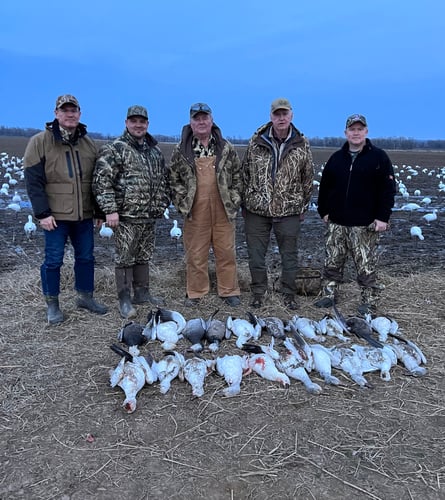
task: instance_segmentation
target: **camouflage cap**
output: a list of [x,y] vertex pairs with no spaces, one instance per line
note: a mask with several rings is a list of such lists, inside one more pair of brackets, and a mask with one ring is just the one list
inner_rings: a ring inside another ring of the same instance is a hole
[[128,108],[127,114],[127,118],[129,118],[133,116],[140,116],[146,118],[148,121],[148,112],[146,108],[140,105],[133,105]]
[[346,124],[346,128],[347,128],[354,124],[358,122],[367,127],[367,123],[366,119],[363,115],[357,114],[353,114],[347,118]]
[[58,109],[61,107],[66,104],[70,104],[75,106],[80,109],[80,106],[78,101],[74,96],[69,94],[65,94],[58,97],[56,101],[56,108],[54,109]]
[[272,102],[271,107],[271,114],[280,109],[291,110],[292,110],[292,108],[291,104],[288,99],[282,98],[277,98]]
[[196,103],[191,106],[190,111],[190,117],[193,118],[199,113],[212,114],[212,111],[210,107],[205,103]]

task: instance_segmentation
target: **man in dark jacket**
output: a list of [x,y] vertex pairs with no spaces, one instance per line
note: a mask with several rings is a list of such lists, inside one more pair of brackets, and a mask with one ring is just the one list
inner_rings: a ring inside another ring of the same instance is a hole
[[24,160],[26,188],[35,216],[39,221],[45,236],[45,260],[41,267],[41,277],[43,293],[47,304],[47,319],[50,324],[60,323],[65,319],[59,307],[60,279],[60,269],[63,263],[65,245],[69,237],[74,249],[74,266],[75,288],[78,293],[77,306],[99,314],[107,313],[107,308],[93,299],[94,281],[94,227],[93,223],[94,201],[91,188],[92,176],[97,151],[94,143],[87,135],[86,127],[80,121],[81,113],[79,103],[74,96],[67,94],[57,98],[55,110],[56,119],[46,124],[46,129],[31,138],[25,151]]
[[375,147],[367,137],[368,131],[366,118],[358,113],[347,118],[345,133],[347,141],[342,148],[332,155],[324,168],[319,186],[318,211],[322,219],[327,225],[326,256],[323,274],[323,296],[314,304],[319,307],[330,307],[335,301],[339,285],[343,278],[343,272],[348,253],[352,255],[357,273],[357,281],[361,289],[362,302],[358,310],[362,315],[375,311],[383,285],[378,282],[376,271],[377,259],[377,245],[381,232],[388,230],[390,216],[394,205],[395,187],[394,174],[391,160],[383,150]]

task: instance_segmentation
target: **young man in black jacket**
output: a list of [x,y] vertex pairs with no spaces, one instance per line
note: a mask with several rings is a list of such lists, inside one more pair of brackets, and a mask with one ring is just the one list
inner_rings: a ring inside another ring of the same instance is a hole
[[345,132],[347,142],[330,157],[323,171],[319,187],[318,212],[327,225],[326,256],[323,274],[323,296],[314,304],[319,307],[329,307],[334,303],[339,285],[342,281],[344,266],[349,253],[353,258],[357,273],[357,281],[361,289],[361,303],[358,309],[359,313],[364,314],[375,312],[383,285],[379,283],[376,272],[377,260],[377,245],[381,232],[388,230],[390,216],[394,205],[395,185],[392,163],[385,151],[374,146],[367,137],[368,131],[366,118],[358,113],[347,118]]

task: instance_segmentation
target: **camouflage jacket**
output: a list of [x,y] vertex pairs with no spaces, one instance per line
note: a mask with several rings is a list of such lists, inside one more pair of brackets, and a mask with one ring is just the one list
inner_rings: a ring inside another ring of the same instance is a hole
[[111,143],[103,146],[97,159],[93,177],[93,191],[99,206],[106,215],[117,212],[122,220],[141,222],[151,219],[161,217],[165,209],[169,204],[168,180],[164,157],[154,138],[147,132],[143,146],[140,145],[126,129],[122,136]]
[[85,125],[79,124],[72,139],[68,141],[63,138],[59,127],[58,120],[46,123],[45,131],[40,132],[31,138],[27,145],[24,156],[24,172],[27,191],[36,219],[42,219],[52,215],[56,220],[75,221],[94,217],[95,205],[91,187],[93,170],[97,154],[96,144],[88,137]]
[[[185,125],[182,131],[181,140],[173,151],[169,169],[169,178],[173,201],[176,208],[184,217],[189,216],[194,202],[197,186],[194,153],[192,149],[192,142],[193,134],[190,125]],[[240,207],[242,192],[242,182],[239,158],[233,145],[222,137],[219,127],[213,124],[212,133],[216,140],[216,177],[219,193],[229,220],[234,220]]]
[[269,122],[258,129],[251,138],[242,163],[243,181],[244,185],[243,206],[248,210],[261,216],[274,217],[280,217],[301,214],[307,210],[312,192],[313,180],[313,166],[312,155],[308,140],[291,124],[291,137],[282,146],[281,156],[277,158],[277,149],[273,146],[269,133],[273,123]]

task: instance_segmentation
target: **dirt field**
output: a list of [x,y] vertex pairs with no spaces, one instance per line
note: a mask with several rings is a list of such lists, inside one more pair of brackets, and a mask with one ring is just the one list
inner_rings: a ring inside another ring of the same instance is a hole
[[[328,385],[314,372],[310,377],[324,389],[318,396],[307,393],[300,382],[293,380],[287,390],[252,373],[243,379],[240,396],[224,399],[218,393],[226,384],[215,372],[207,376],[204,396],[194,399],[189,385],[176,379],[167,395],[160,394],[158,383],[142,388],[135,413],[128,415],[122,410],[123,391],[109,386],[109,372],[120,360],[109,348],[122,325],[115,295],[113,271],[113,243],[96,238],[96,296],[110,307],[109,313],[101,318],[76,309],[72,287],[72,258],[69,248],[63,272],[61,302],[67,321],[58,327],[48,327],[40,291],[39,266],[42,260],[43,238],[40,231],[29,240],[22,231],[30,210],[26,205],[17,213],[7,208],[11,197],[0,196],[1,362],[1,499],[117,500],[126,498],[149,499],[267,500],[272,499],[444,499],[445,467],[442,453],[445,446],[444,333],[445,193],[437,188],[444,177],[445,153],[389,151],[397,172],[411,194],[408,199],[398,195],[391,230],[381,238],[380,270],[385,289],[380,310],[398,321],[400,333],[420,346],[428,360],[428,374],[420,378],[411,377],[400,364],[392,369],[390,382],[381,381],[377,372],[365,375],[374,388],[361,388],[342,372],[333,372],[343,383],[339,386]],[[250,301],[249,278],[241,217],[236,228],[242,306],[231,310],[212,292],[195,311],[184,308],[184,277],[183,248],[170,240],[171,219],[158,222],[157,244],[151,272],[154,294],[165,296],[169,308],[183,313],[186,319],[201,316],[206,318],[219,307],[218,318],[225,320],[228,316],[245,317]],[[301,266],[320,270],[323,262],[323,226],[314,210],[309,211],[302,228],[300,256]],[[291,318],[273,289],[280,272],[279,260],[272,246],[268,259],[271,291],[268,304],[257,314]],[[346,315],[354,315],[359,297],[352,267],[348,268],[338,307]],[[26,140],[0,137],[0,152],[22,157]],[[324,313],[313,306],[314,296],[299,296],[299,315],[318,320]],[[313,150],[317,173],[332,151]],[[156,360],[163,356],[159,342],[150,342],[142,351],[150,351]],[[220,354],[239,353],[232,338],[223,344]],[[428,225],[421,217],[436,207],[439,219]],[[411,239],[410,226],[421,226],[425,240]],[[138,322],[145,323],[149,306],[138,306]],[[410,212],[400,208],[408,202],[416,202],[424,208]],[[181,339],[177,349],[184,350],[190,343]],[[429,207],[420,203],[425,196],[432,198]],[[168,159],[172,146],[162,146]],[[210,275],[214,277],[213,262],[210,258]],[[23,194],[22,181],[15,188]],[[259,343],[270,342],[264,334]]]

